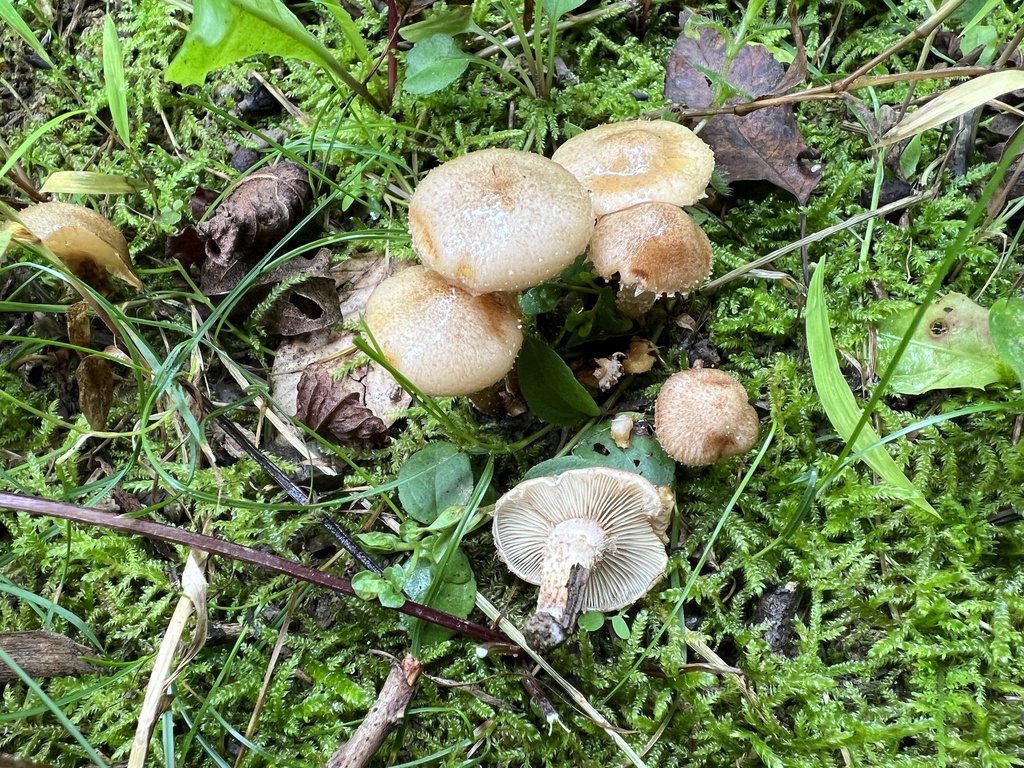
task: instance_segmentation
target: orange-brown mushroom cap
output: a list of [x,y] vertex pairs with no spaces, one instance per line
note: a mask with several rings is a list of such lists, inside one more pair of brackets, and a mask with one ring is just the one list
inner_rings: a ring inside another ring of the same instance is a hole
[[[661,494],[653,484],[635,473],[607,468],[589,468],[568,471],[556,476],[536,478],[523,482],[500,498],[494,508],[493,533],[499,554],[516,576],[532,584],[540,584],[552,557],[572,559],[571,548],[556,540],[559,530],[574,533],[594,527],[602,538],[594,562],[585,565],[591,571],[585,587],[583,610],[617,610],[639,599],[663,576],[668,561],[664,544],[668,518]],[[540,594],[538,605],[542,607],[565,596]]]
[[412,266],[388,278],[378,285],[367,302],[364,320],[388,361],[425,394],[433,396],[450,396],[472,394],[500,380],[512,367],[523,341],[520,310],[514,298],[506,294],[473,295],[445,281],[443,277],[423,266]]
[[423,263],[472,294],[522,290],[560,274],[584,250],[592,232],[595,218],[588,194],[567,170],[543,156],[509,149],[487,149],[460,156],[432,170],[417,187],[409,205],[409,225],[413,247]]
[[621,289],[637,294],[649,292],[656,295],[689,294],[710,275],[713,257],[711,244],[706,234],[686,212],[676,205],[655,202],[642,204],[603,216],[599,219],[590,243],[588,257],[601,277],[608,279],[618,272]]
[[703,197],[714,167],[714,154],[710,147],[686,127],[666,120],[615,123],[601,125],[570,138],[554,152],[552,159],[569,170],[592,195],[595,212],[600,216],[646,202],[663,202],[681,206],[691,205]]
[[708,368],[695,368],[676,373],[664,382],[656,403],[655,430],[657,439],[666,452],[681,464],[688,466],[702,466],[712,464],[718,459],[743,453],[751,449],[757,440],[759,427],[757,414],[748,401],[746,390],[737,380],[724,371]]

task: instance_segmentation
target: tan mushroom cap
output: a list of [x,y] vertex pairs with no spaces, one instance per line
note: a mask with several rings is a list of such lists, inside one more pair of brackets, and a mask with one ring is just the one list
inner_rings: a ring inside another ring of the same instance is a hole
[[589,258],[602,278],[608,279],[618,272],[621,287],[637,293],[650,292],[656,295],[687,294],[700,285],[710,274],[713,258],[711,243],[702,229],[682,208],[671,204],[655,202],[643,204],[603,216],[599,219],[589,247]]
[[140,290],[144,286],[134,272],[127,243],[121,232],[101,214],[83,206],[60,202],[45,202],[29,206],[18,214],[21,224],[12,226],[12,237],[15,241],[31,244],[41,243],[51,250],[73,274],[94,287],[98,287],[105,282],[105,273],[113,274]]
[[711,464],[721,458],[741,454],[751,449],[757,440],[759,424],[756,412],[749,403],[746,391],[740,382],[724,371],[708,368],[694,368],[674,374],[663,385],[656,402],[655,430],[657,439],[666,452],[681,464],[688,466],[702,466]]
[[710,147],[686,127],[670,121],[669,120],[623,122],[601,125],[570,138],[554,152],[552,159],[569,170],[591,194],[597,215],[601,216],[645,202],[664,202],[679,206],[691,205],[703,197],[714,167],[714,154]]
[[540,584],[546,555],[551,548],[551,534],[557,526],[575,521],[591,521],[600,526],[607,541],[586,582],[583,610],[615,611],[638,600],[663,576],[667,563],[665,536],[668,520],[661,495],[656,487],[640,475],[610,468],[588,468],[568,471],[556,476],[535,478],[522,483],[500,498],[494,509],[493,534],[499,554],[516,576],[532,584]]
[[474,296],[447,282],[440,275],[422,266],[412,266],[388,278],[378,285],[368,300],[365,313],[366,323],[388,361],[425,394],[433,396],[450,396],[472,394],[500,380],[512,367],[523,341],[520,310],[514,298],[505,294]]
[[584,250],[592,232],[595,218],[588,194],[567,170],[541,155],[505,149],[489,149],[462,155],[432,170],[417,187],[409,205],[409,225],[413,247],[423,263],[471,293],[478,294],[500,291],[520,291],[560,274]]

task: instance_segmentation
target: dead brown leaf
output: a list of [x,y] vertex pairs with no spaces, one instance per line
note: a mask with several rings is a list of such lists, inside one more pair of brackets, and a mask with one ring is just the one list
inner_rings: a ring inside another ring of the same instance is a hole
[[85,349],[89,348],[91,341],[91,325],[88,313],[89,307],[85,301],[80,301],[69,305],[66,310],[66,320],[68,337],[71,344]]
[[82,360],[75,373],[79,389],[79,404],[82,412],[91,428],[96,431],[103,431],[106,427],[108,417],[113,401],[114,377],[105,359],[97,355],[89,355]]
[[[724,114],[711,117],[700,135],[715,151],[716,167],[727,181],[765,180],[793,194],[801,205],[805,204],[821,176],[820,164],[809,162],[817,157],[816,151],[807,146],[797,126],[792,107],[787,105],[760,109],[744,116]],[[710,107],[714,96],[713,86],[705,72],[712,73],[726,81],[737,94],[726,100],[726,104],[742,103],[774,93],[787,79],[784,67],[763,46],[747,45],[741,50],[726,73],[726,41],[718,31],[706,26],[689,25],[697,34],[697,40],[687,36],[687,21],[696,15],[688,9],[680,13],[680,24],[683,29],[668,59],[665,94],[672,102],[692,108]]]
[[360,404],[360,395],[355,392],[345,392],[325,366],[310,366],[302,374],[298,384],[296,418],[306,424],[319,435],[344,445],[366,448],[380,448],[388,443],[387,427],[370,409]]

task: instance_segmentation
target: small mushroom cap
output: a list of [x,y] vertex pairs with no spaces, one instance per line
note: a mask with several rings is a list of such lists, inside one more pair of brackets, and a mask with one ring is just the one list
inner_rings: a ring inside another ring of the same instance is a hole
[[507,149],[489,149],[462,155],[432,170],[417,187],[409,205],[409,225],[413,246],[423,263],[473,294],[501,291],[520,291],[560,274],[584,250],[592,232],[595,218],[588,194],[568,170],[540,155]]
[[681,208],[671,204],[655,202],[642,204],[600,217],[590,243],[589,258],[602,278],[608,279],[618,272],[621,286],[636,293],[649,292],[658,295],[687,294],[700,285],[710,274],[713,257],[710,241],[698,224]]
[[667,563],[664,534],[668,522],[659,490],[643,477],[627,471],[605,468],[587,468],[567,471],[557,476],[536,478],[523,482],[500,498],[494,508],[493,533],[499,554],[516,576],[532,584],[540,583],[550,533],[559,524],[576,518],[598,521],[608,538],[604,553],[594,565],[586,583],[583,610],[617,610],[638,600],[663,576]]
[[664,202],[679,206],[691,205],[703,197],[714,167],[714,154],[710,147],[686,127],[670,121],[650,121],[624,122],[601,125],[570,138],[554,152],[552,159],[567,168],[591,194],[597,215],[601,216],[645,202]]
[[447,282],[437,273],[422,266],[413,266],[395,274],[379,284],[368,300],[365,313],[366,323],[388,361],[424,393],[433,396],[454,396],[474,393],[500,380],[512,367],[523,341],[520,310],[514,298],[505,294],[474,296]]
[[105,217],[84,206],[59,202],[44,202],[27,207],[18,214],[22,225],[15,224],[12,229],[12,239],[29,244],[41,243],[51,250],[71,272],[96,289],[104,285],[106,273],[115,275],[136,288],[142,289],[143,285],[134,272],[127,243],[120,231]]
[[676,373],[664,383],[656,401],[655,431],[657,439],[666,452],[681,464],[688,466],[702,466],[711,464],[721,458],[744,453],[752,448],[758,437],[758,416],[748,401],[746,390],[737,380],[724,371],[708,368],[695,368]]

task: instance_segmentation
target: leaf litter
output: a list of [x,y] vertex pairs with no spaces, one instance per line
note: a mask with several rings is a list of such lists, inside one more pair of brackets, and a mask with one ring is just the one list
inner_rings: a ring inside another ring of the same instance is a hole
[[[699,134],[714,150],[717,169],[727,181],[764,180],[791,193],[803,206],[822,177],[821,164],[816,162],[818,152],[807,145],[796,123],[793,106],[785,105],[761,109],[746,115],[720,114],[710,118]],[[736,94],[724,100],[727,105],[743,103],[791,88],[804,78],[788,77],[786,69],[762,45],[744,45],[729,66],[727,62],[727,40],[713,27],[697,23],[704,19],[687,8],[678,17],[682,30],[668,59],[665,92],[668,101],[691,108],[709,107],[715,104],[715,84],[718,80]],[[799,74],[799,65],[796,61],[789,69]]]

